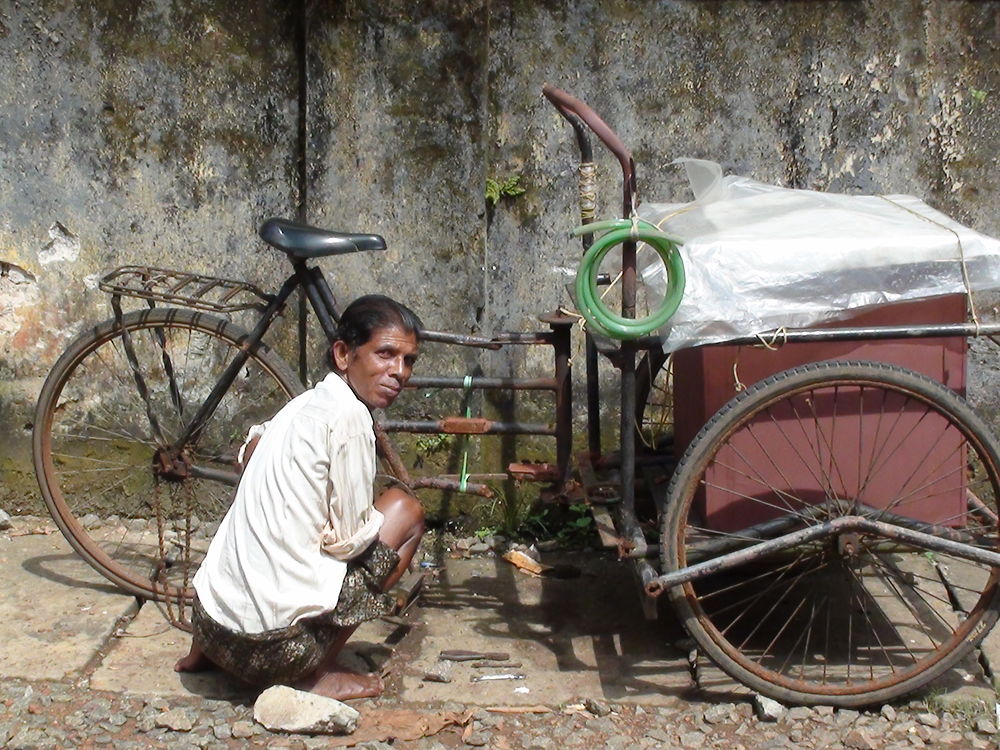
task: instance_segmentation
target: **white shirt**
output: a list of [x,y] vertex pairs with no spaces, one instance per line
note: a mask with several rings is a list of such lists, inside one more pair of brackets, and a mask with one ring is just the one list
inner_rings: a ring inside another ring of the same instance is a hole
[[336,606],[346,571],[345,561],[364,551],[377,536],[384,517],[372,504],[376,457],[371,413],[339,375],[332,373],[312,389],[293,399],[268,422],[243,474],[234,501],[219,528],[192,583],[206,612],[218,623],[238,632],[255,633],[285,627],[301,619],[332,610]]

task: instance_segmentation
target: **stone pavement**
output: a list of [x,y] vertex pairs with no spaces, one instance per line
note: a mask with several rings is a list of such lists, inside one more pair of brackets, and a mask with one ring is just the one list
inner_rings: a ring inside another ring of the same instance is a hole
[[[528,712],[534,707],[590,706],[599,718],[605,706],[620,706],[614,719],[672,715],[679,721],[693,711],[724,705],[726,715],[747,724],[748,693],[702,659],[691,665],[683,631],[667,611],[657,621],[644,620],[630,568],[593,552],[571,558],[581,575],[565,579],[529,577],[497,556],[456,559],[441,553],[420,601],[403,616],[366,624],[356,635],[350,656],[359,667],[381,669],[386,677],[388,703],[426,711],[492,709]],[[177,675],[171,665],[187,648],[189,636],[168,624],[159,606],[120,593],[78,558],[48,519],[14,518],[14,528],[0,532],[0,564],[5,569],[0,594],[0,643],[4,643],[0,680],[15,697],[0,701],[0,725],[5,706],[26,705],[31,714],[31,695],[57,695],[60,689],[81,696],[98,696],[72,715],[85,722],[89,706],[111,704],[125,707],[102,724],[112,738],[113,720],[128,716],[139,725],[145,710],[150,728],[176,704],[191,712],[201,706],[226,717],[222,733],[235,731],[239,711],[247,712],[255,694],[249,688],[217,672]],[[949,695],[956,704],[994,705],[995,697],[978,663],[971,659],[930,687],[938,706]],[[449,683],[424,680],[446,648],[508,653],[517,667],[481,668],[468,661],[453,664]],[[524,679],[472,682],[474,677],[494,673],[520,673]],[[985,647],[987,654],[1000,653],[1000,636],[993,634]],[[7,717],[12,734],[19,719]]]
[[[630,569],[608,558],[592,555],[575,560],[581,576],[563,579],[530,577],[498,557],[444,560],[441,569],[430,569],[421,601],[403,617],[366,623],[353,638],[353,658],[387,671],[389,689],[403,701],[436,702],[458,701],[469,705],[565,703],[591,696],[659,705],[675,704],[693,687],[686,653],[672,646],[684,636],[674,619],[644,620]],[[78,678],[96,690],[168,696],[240,697],[248,690],[219,673],[177,675],[170,666],[188,648],[189,636],[169,624],[160,604],[143,603],[121,593],[80,560],[48,520],[15,518],[14,529],[0,533],[0,563],[5,571],[0,596],[0,639],[7,653],[0,665],[0,678],[49,679]],[[454,663],[450,683],[429,682],[422,679],[446,648],[507,653],[520,667],[508,669],[480,669],[467,662]],[[473,677],[500,672],[523,673],[523,680],[471,682]]]

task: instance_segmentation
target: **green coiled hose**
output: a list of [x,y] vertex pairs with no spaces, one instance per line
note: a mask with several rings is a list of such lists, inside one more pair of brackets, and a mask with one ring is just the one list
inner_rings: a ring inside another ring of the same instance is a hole
[[[598,238],[584,255],[576,277],[575,290],[577,305],[587,323],[595,332],[620,340],[630,340],[649,334],[666,324],[676,311],[681,301],[685,285],[685,274],[682,260],[676,241],[648,222],[642,220],[618,219],[587,224],[572,230],[575,236],[609,230]],[[667,289],[662,303],[656,311],[646,317],[633,319],[624,317],[612,311],[601,299],[597,284],[598,271],[605,255],[614,247],[627,241],[644,242],[656,251],[663,262],[667,272]]]

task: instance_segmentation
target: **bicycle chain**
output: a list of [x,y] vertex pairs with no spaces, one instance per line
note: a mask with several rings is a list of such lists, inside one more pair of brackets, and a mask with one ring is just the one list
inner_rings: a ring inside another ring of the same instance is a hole
[[154,589],[158,586],[162,587],[160,591],[165,608],[166,619],[171,625],[186,632],[191,632],[190,622],[184,612],[184,593],[187,589],[190,581],[191,543],[191,513],[193,502],[193,489],[188,481],[184,481],[185,513],[184,547],[182,555],[183,582],[176,599],[176,613],[172,602],[169,583],[166,579],[166,573],[169,567],[164,531],[164,518],[161,501],[161,481],[156,477],[153,492],[153,509],[156,519],[158,547],[158,559],[153,581]]

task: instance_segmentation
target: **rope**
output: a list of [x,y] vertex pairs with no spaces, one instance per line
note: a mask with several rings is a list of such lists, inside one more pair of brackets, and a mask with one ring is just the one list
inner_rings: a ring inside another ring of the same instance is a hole
[[696,202],[692,202],[672,213],[668,214],[657,221],[655,225],[657,229],[663,230],[663,225],[669,220],[687,212],[699,206]]
[[578,169],[579,183],[579,202],[581,219],[585,222],[589,219],[593,219],[596,214],[597,199],[596,188],[596,177],[597,173],[596,164],[592,162],[579,163]]
[[[463,450],[462,463],[460,475],[459,488],[459,492],[465,492],[467,488],[469,475],[467,471],[468,455],[468,446],[469,444],[468,435],[465,435],[463,443]],[[471,418],[471,395],[470,391],[473,383],[473,376],[465,375],[463,382],[463,387],[466,399],[466,403],[465,418]]]
[[734,360],[732,369],[734,384],[734,390],[738,393],[746,389],[747,386],[740,380],[738,372],[739,354],[739,350],[737,350],[737,355]]
[[600,299],[604,300],[607,296],[614,288],[622,278],[624,271],[620,270],[613,280],[610,282],[604,292],[600,295]]
[[763,334],[756,334],[759,343],[753,346],[767,349],[771,351],[775,351],[787,342],[787,327],[783,326],[772,332],[770,340],[765,339]]
[[883,195],[878,195],[881,199],[923,220],[949,232],[955,237],[958,249],[963,281],[966,288],[969,302],[970,315],[975,326],[976,336],[980,335],[981,325],[978,316],[972,291],[964,249],[960,236],[956,230],[936,220],[899,203]]
[[[765,334],[755,334],[759,343],[752,345],[756,348],[762,348],[772,351],[776,351],[782,346],[787,343],[787,328],[783,326],[777,329],[770,334],[770,338],[765,338]],[[743,346],[739,346],[732,367],[734,391],[738,393],[746,390],[747,386],[741,380],[738,373],[739,359]]]
[[586,321],[585,317],[576,311],[563,306],[559,306],[556,311],[560,314],[577,319],[576,323],[579,327],[581,331],[586,331]]

